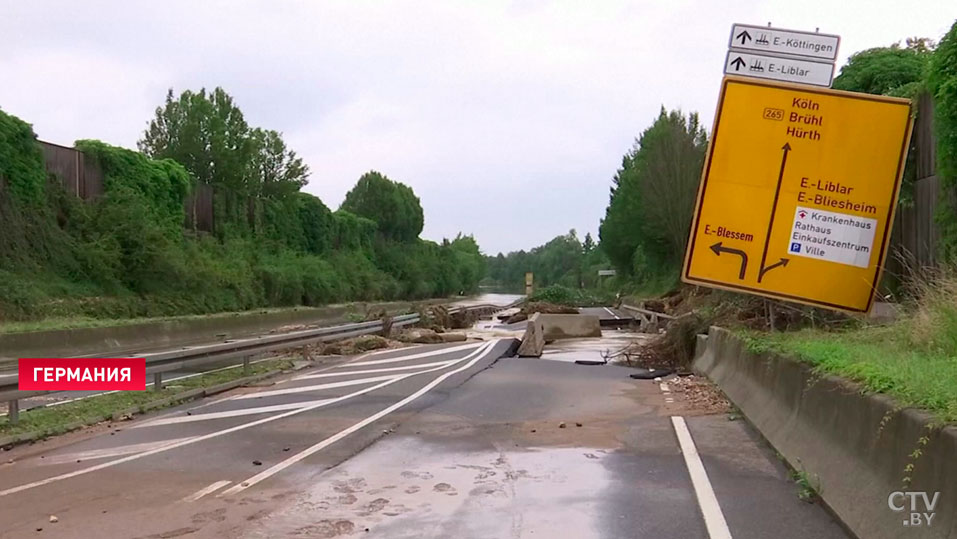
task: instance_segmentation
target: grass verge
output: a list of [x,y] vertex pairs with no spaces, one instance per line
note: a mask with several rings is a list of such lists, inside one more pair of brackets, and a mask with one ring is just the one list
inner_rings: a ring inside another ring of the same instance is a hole
[[[189,321],[202,319],[231,318],[244,316],[310,309],[320,310],[320,308],[298,306],[298,307],[257,309],[246,311],[226,312],[196,315],[126,318],[96,318],[83,316],[67,317],[58,317],[26,321],[8,321],[0,322],[0,334],[73,329],[116,327],[147,323],[154,323],[178,321]],[[348,313],[346,317],[363,316],[357,311]],[[331,305],[327,307],[337,307],[340,305]]]
[[775,352],[792,356],[812,364],[817,372],[839,375],[861,383],[867,390],[887,394],[895,398],[902,406],[915,406],[928,410],[944,422],[957,422],[957,355],[928,342],[914,343],[908,327],[913,321],[909,321],[885,327],[868,327],[842,332],[829,332],[808,329],[790,333],[769,333],[750,331],[740,332],[751,350],[756,353]]
[[[137,409],[141,412],[151,404],[169,399],[186,391],[211,387],[241,378],[245,376],[241,365],[171,382],[160,391],[149,389],[142,391],[125,391],[92,397],[55,406],[36,408],[21,412],[19,423],[11,424],[6,416],[0,419],[0,438],[37,432],[41,432],[44,437],[63,433],[83,424],[92,424],[114,413]],[[250,376],[292,368],[292,360],[287,358],[277,358],[252,364],[249,370]],[[167,402],[165,406],[174,406],[182,401]]]

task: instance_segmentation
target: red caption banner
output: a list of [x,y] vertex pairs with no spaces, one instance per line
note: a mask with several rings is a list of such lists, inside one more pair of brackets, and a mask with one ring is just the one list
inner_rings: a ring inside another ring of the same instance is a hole
[[146,390],[145,358],[20,358],[18,364],[18,389],[22,391],[104,390]]

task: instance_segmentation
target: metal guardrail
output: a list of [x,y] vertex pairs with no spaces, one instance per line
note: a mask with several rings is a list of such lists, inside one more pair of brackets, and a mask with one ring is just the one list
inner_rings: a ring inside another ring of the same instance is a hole
[[[317,343],[383,332],[383,320],[377,320],[336,326],[230,340],[210,344],[184,347],[172,350],[143,354],[112,356],[117,357],[143,357],[146,361],[146,375],[154,375],[153,390],[161,389],[163,374],[195,367],[203,364],[242,358],[244,371],[248,371],[250,358],[274,351],[301,347]],[[18,375],[14,373],[0,377],[0,402],[8,402],[8,417],[11,423],[16,423],[19,415],[19,400],[56,392],[52,391],[18,391]],[[475,311],[482,313],[507,309],[520,304],[522,299],[505,306],[498,306],[489,304],[451,307],[447,312]],[[391,327],[401,327],[418,323],[420,319],[418,312],[391,317]]]
[[[153,353],[122,356],[118,357],[143,357],[146,361],[146,374],[154,377],[154,390],[162,389],[162,374],[208,363],[243,358],[243,368],[248,371],[250,357],[279,350],[301,347],[311,344],[382,332],[385,328],[381,320],[307,330],[238,339],[204,345],[193,346]],[[54,391],[18,391],[18,375],[14,374],[0,378],[0,402],[8,401],[8,417],[11,423],[16,423],[19,413],[19,400],[35,396],[52,393]],[[417,323],[421,317],[418,313],[391,317],[391,327],[400,327]]]

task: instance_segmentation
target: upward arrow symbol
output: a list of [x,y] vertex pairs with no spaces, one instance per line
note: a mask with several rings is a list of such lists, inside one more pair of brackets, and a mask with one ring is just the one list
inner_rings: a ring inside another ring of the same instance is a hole
[[788,142],[781,147],[782,153],[782,159],[778,178],[776,184],[776,188],[769,220],[766,238],[758,274],[758,283],[761,283],[765,273],[771,269],[778,267],[786,266],[789,259],[781,258],[779,262],[770,266],[766,266],[769,243],[774,223],[775,215],[784,175],[788,154],[792,149]]
[[746,30],[741,31],[736,37],[736,39],[740,39],[742,45],[744,45],[745,44],[747,40],[751,40],[752,39],[750,35]]
[[735,67],[736,72],[746,65],[746,63],[740,56],[731,62],[731,65]]

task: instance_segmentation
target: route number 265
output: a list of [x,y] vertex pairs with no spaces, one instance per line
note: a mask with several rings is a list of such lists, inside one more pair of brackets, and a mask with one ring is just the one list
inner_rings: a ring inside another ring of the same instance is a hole
[[784,117],[784,112],[782,109],[770,108],[765,108],[763,118],[766,119],[778,121],[782,121]]

